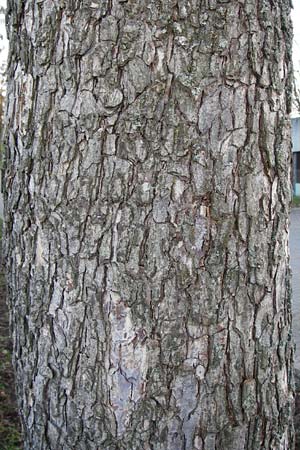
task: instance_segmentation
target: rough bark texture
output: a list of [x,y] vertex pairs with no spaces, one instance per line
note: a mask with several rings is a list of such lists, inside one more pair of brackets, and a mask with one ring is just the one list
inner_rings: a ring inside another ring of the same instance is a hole
[[9,0],[7,17],[10,46],[7,122],[6,193],[6,253],[19,402],[25,435],[25,449],[106,450],[289,450],[293,448],[291,410],[293,402],[291,364],[293,350],[290,335],[291,320],[288,257],[288,214],[290,195],[290,146],[288,117],[291,89],[289,0],[38,0]]

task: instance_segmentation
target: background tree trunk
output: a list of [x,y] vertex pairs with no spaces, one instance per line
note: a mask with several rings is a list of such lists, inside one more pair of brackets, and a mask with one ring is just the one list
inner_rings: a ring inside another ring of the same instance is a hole
[[205,0],[71,0],[9,1],[7,15],[10,47],[7,119],[6,190],[6,253],[18,396],[25,436],[25,450],[82,450],[191,450],[292,449],[292,358],[290,296],[288,257],[288,217],[290,197],[290,161],[289,114],[291,87],[291,29],[288,0]]

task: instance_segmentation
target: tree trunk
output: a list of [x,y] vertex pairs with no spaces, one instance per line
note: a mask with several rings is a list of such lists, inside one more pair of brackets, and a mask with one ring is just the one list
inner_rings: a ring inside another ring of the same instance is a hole
[[26,450],[242,450],[289,450],[293,448],[292,409],[293,400],[290,289],[288,258],[288,219],[290,196],[290,152],[289,119],[291,85],[291,29],[288,0],[146,0],[43,0],[9,1],[7,14],[10,45],[7,99],[6,204],[6,252],[17,386]]

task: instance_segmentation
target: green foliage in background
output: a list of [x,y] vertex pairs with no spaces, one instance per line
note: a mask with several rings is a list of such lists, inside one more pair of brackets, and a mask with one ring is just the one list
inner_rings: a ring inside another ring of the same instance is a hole
[[300,205],[300,196],[293,196],[292,205],[294,207],[299,207]]

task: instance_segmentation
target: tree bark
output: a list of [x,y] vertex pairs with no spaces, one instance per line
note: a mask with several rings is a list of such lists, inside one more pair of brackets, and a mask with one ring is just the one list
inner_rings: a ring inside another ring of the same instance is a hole
[[7,144],[5,170],[6,254],[17,388],[26,450],[242,450],[289,450],[293,448],[292,406],[293,402],[291,320],[288,239],[288,218],[290,198],[290,152],[289,117],[292,90],[290,0],[126,0],[34,0],[9,1],[7,14],[10,45],[7,97]]

